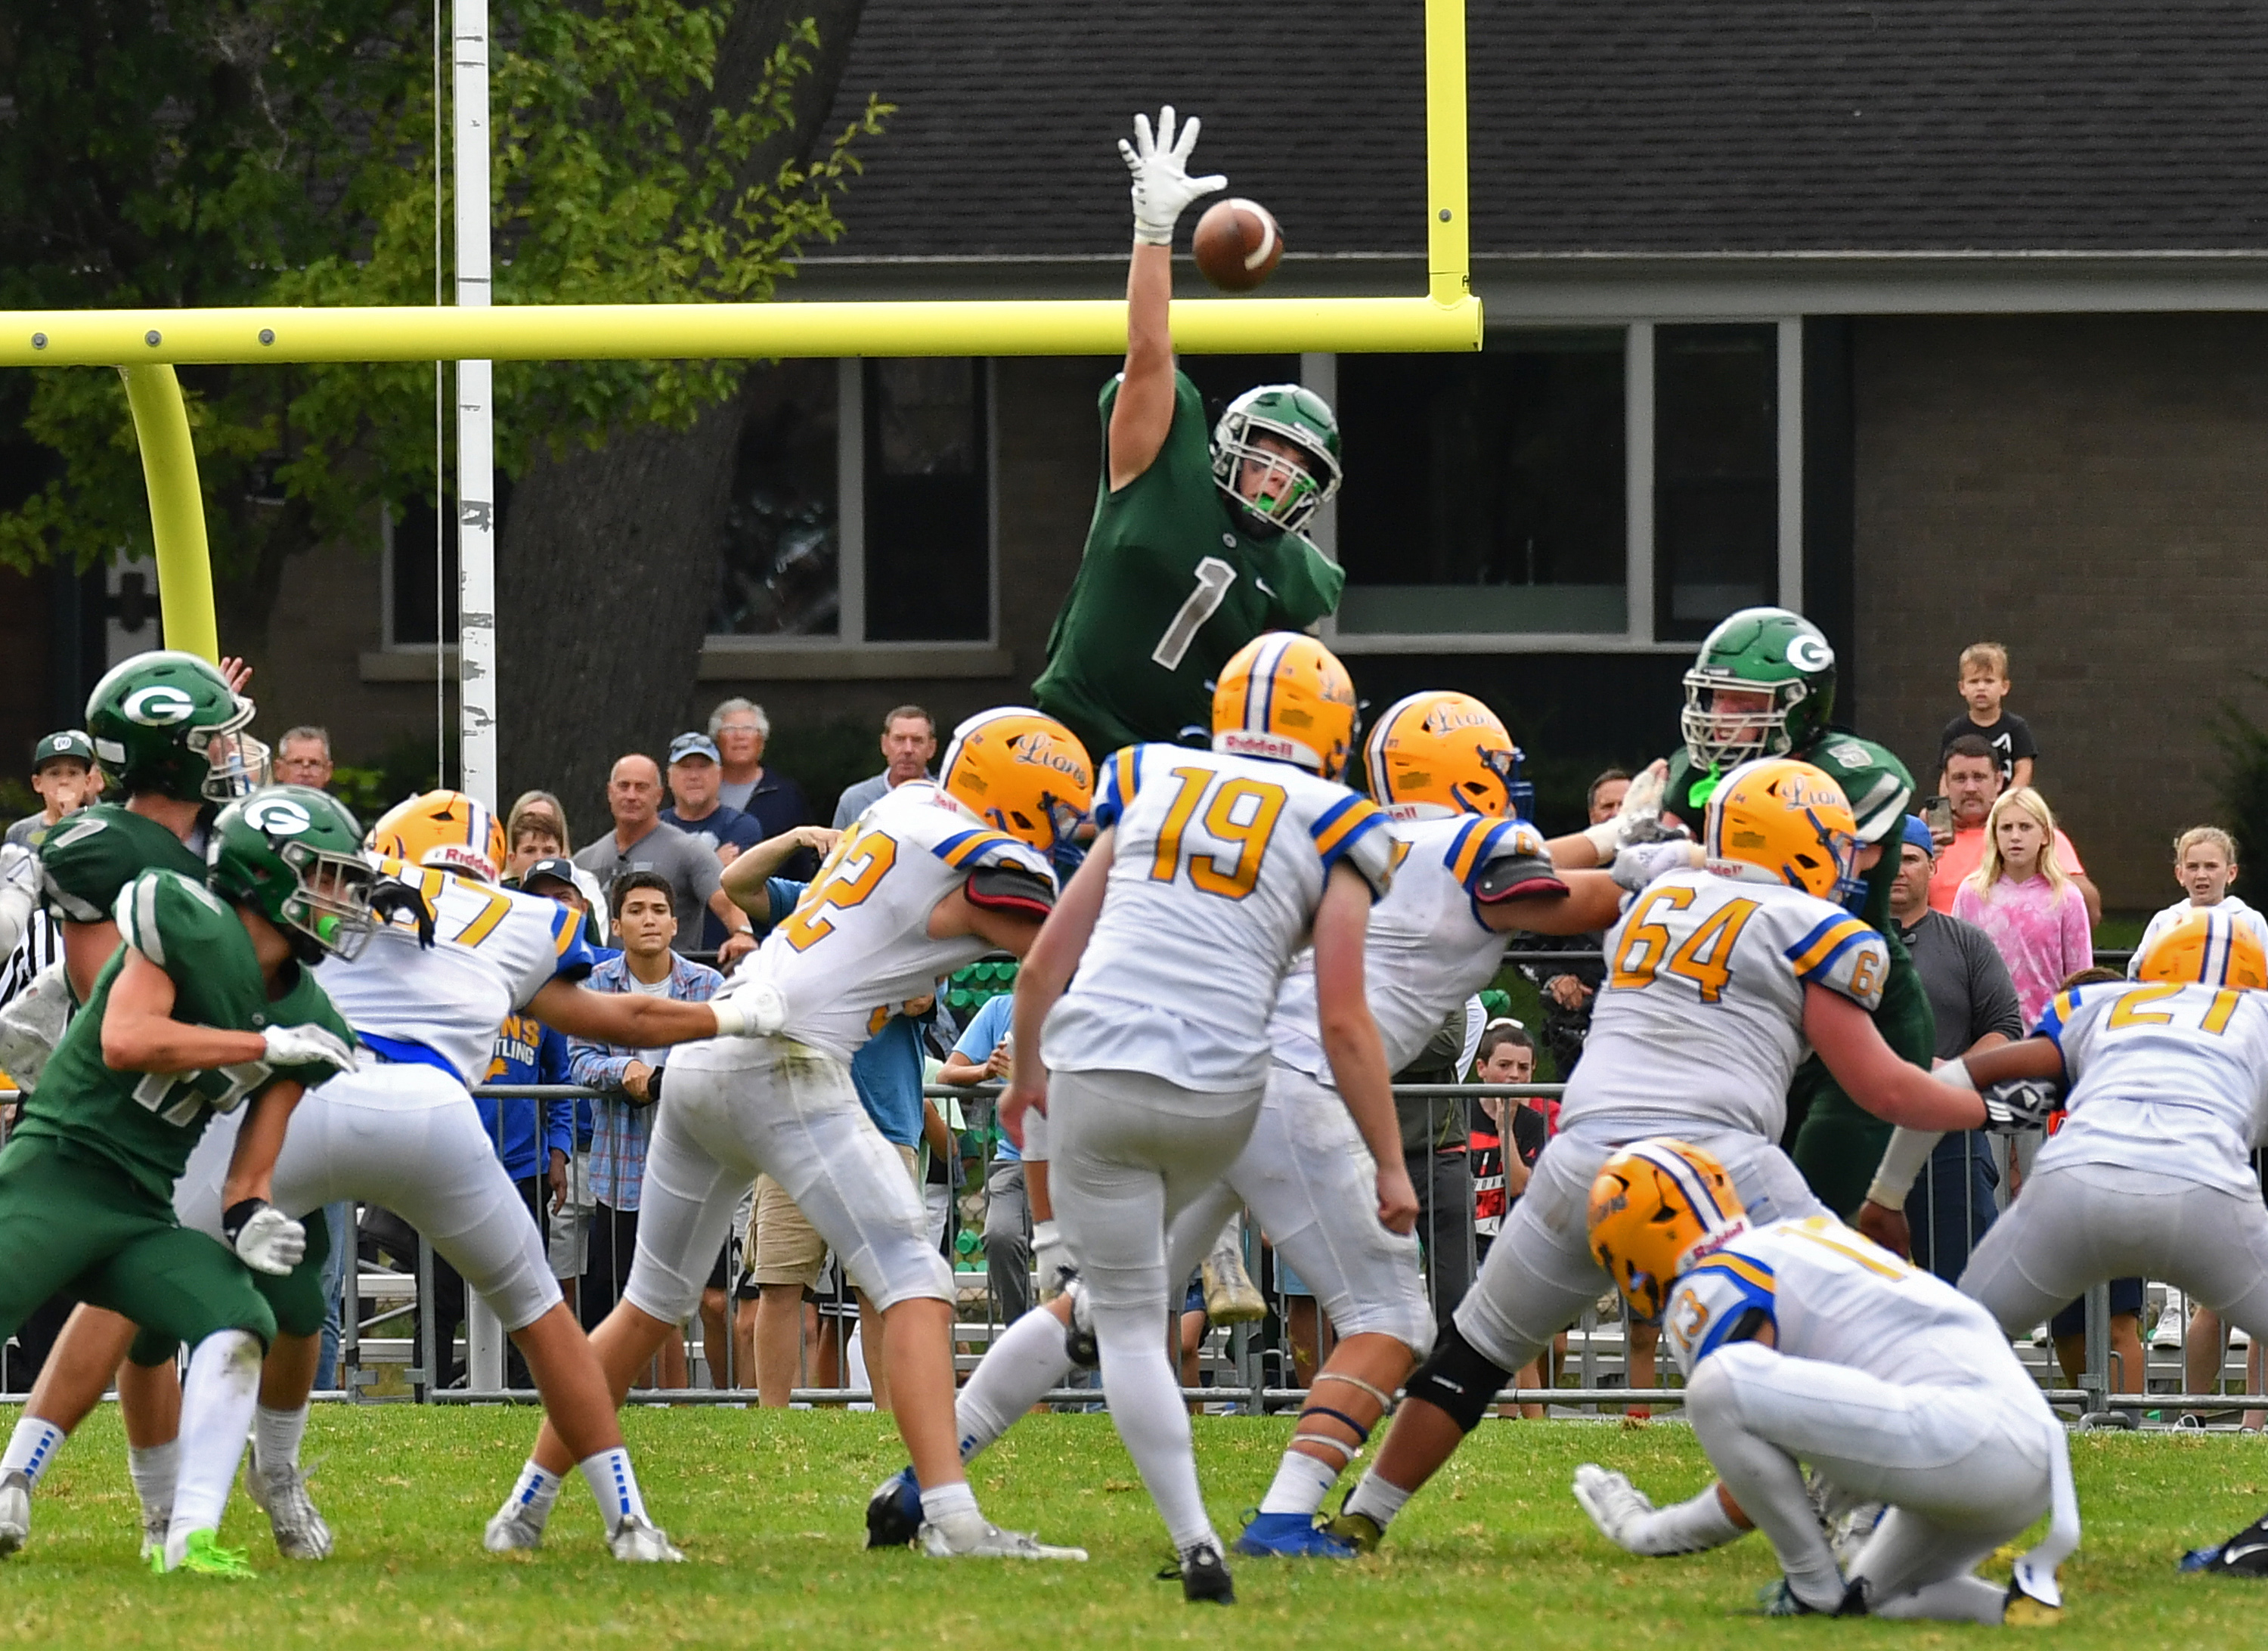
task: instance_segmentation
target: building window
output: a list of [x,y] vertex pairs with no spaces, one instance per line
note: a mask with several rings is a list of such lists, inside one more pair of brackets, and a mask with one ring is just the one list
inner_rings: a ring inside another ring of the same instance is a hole
[[381,512],[384,579],[382,594],[386,620],[384,646],[389,649],[429,649],[438,645],[455,646],[459,637],[459,535],[453,530],[441,532],[435,506],[428,501],[415,500],[397,509],[389,507]]
[[1800,606],[1800,322],[1492,330],[1477,355],[1308,357],[1302,377],[1336,406],[1345,439],[1346,478],[1336,505],[1317,520],[1315,541],[1347,569],[1347,590],[1325,634],[1346,652],[1683,651],[1729,611],[1761,602]]
[[1494,335],[1478,356],[1344,357],[1338,372],[1348,469],[1337,517],[1337,550],[1349,579],[1337,620],[1341,633],[1624,633],[1629,626],[1625,585],[1624,371],[1623,335],[1618,331]]
[[990,375],[986,363],[968,357],[782,362],[752,369],[752,406],[738,454],[711,637],[745,642],[989,643],[994,631]]

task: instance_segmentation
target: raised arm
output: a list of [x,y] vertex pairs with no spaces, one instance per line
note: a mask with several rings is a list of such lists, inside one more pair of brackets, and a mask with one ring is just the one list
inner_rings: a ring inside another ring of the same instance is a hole
[[1171,249],[1175,222],[1191,201],[1226,187],[1225,175],[1189,178],[1185,166],[1202,126],[1194,116],[1175,130],[1175,113],[1169,105],[1161,111],[1154,136],[1147,115],[1137,114],[1135,139],[1118,145],[1131,175],[1135,228],[1128,284],[1128,351],[1108,434],[1111,491],[1121,490],[1145,472],[1162,448],[1175,409],[1174,360],[1170,334]]
[[833,851],[843,832],[828,827],[806,824],[766,839],[741,852],[721,873],[721,887],[733,902],[761,924],[775,922],[784,915],[771,910],[768,882],[796,854],[807,847],[823,856]]

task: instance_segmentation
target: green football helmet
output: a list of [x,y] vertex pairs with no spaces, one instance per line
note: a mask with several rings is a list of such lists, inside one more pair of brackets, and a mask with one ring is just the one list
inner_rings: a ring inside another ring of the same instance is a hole
[[[1720,622],[1704,641],[1694,665],[1683,678],[1686,697],[1681,726],[1690,760],[1697,770],[1722,774],[1751,760],[1801,753],[1826,731],[1832,711],[1836,677],[1835,652],[1819,628],[1790,609],[1758,607],[1739,610]],[[1723,689],[1764,695],[1768,702],[1755,708],[1733,709],[1716,703]]]
[[[1235,397],[1217,422],[1212,442],[1212,473],[1230,505],[1268,530],[1300,532],[1320,507],[1336,494],[1342,479],[1341,436],[1334,413],[1322,397],[1300,385],[1279,384],[1257,387]],[[1248,460],[1269,471],[1256,497],[1246,498],[1237,488],[1238,473]],[[1298,464],[1257,442],[1260,436],[1276,437],[1302,456]]]
[[263,787],[223,809],[211,826],[208,849],[208,885],[224,900],[254,908],[285,933],[300,962],[313,965],[329,954],[350,960],[358,954],[379,924],[370,907],[378,873],[363,851],[361,829],[347,808],[321,792],[293,785]]
[[232,800],[268,783],[270,774],[269,748],[242,732],[255,714],[253,702],[235,693],[215,667],[195,655],[178,651],[153,651],[129,658],[105,674],[88,699],[85,725],[99,760],[120,778],[128,792],[152,792],[181,800]]

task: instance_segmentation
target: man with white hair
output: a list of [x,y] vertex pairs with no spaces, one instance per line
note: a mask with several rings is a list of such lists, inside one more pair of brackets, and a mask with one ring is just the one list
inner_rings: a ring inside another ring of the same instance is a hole
[[814,822],[806,797],[797,781],[762,763],[771,729],[764,708],[738,696],[721,702],[711,713],[707,730],[718,747],[720,772],[718,800],[724,806],[755,816],[762,826],[758,840],[766,840]]

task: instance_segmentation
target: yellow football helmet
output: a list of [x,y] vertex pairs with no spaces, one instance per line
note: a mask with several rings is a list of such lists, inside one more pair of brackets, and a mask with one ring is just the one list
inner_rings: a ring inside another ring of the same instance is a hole
[[1264,632],[1239,650],[1219,675],[1212,704],[1212,748],[1216,752],[1287,762],[1335,780],[1344,771],[1357,728],[1357,706],[1351,677],[1336,657],[1314,638],[1293,631]]
[[1390,708],[1370,733],[1365,746],[1366,778],[1371,799],[1395,818],[1414,820],[1476,814],[1500,817],[1515,811],[1513,792],[1521,753],[1499,719],[1478,699],[1458,691],[1427,690],[1408,696]]
[[2268,988],[2268,953],[2256,927],[2236,920],[2223,906],[2194,909],[2149,942],[2134,961],[2134,977],[2141,981],[2191,984],[2256,990]]
[[508,857],[504,826],[494,812],[462,792],[438,790],[398,803],[374,824],[364,842],[372,851],[406,862],[492,882],[500,880]]
[[1592,1184],[1587,1209],[1591,1252],[1611,1278],[1637,1316],[1658,1322],[1670,1290],[1695,1248],[1705,1241],[1724,1239],[1746,1228],[1745,1210],[1725,1168],[1711,1153],[1683,1141],[1664,1139],[1638,1142],[1616,1153],[1602,1165]]
[[1737,881],[1781,883],[1840,904],[1864,891],[1856,866],[1859,845],[1853,815],[1838,785],[1821,769],[1792,758],[1772,758],[1745,763],[1727,775],[1707,803],[1704,842],[1710,871]]
[[1083,745],[1063,724],[1038,711],[1022,707],[1002,707],[981,712],[959,725],[940,770],[940,785],[952,795],[998,829],[1047,853],[1071,839],[1073,832],[1087,819],[1093,806],[1094,769]]

